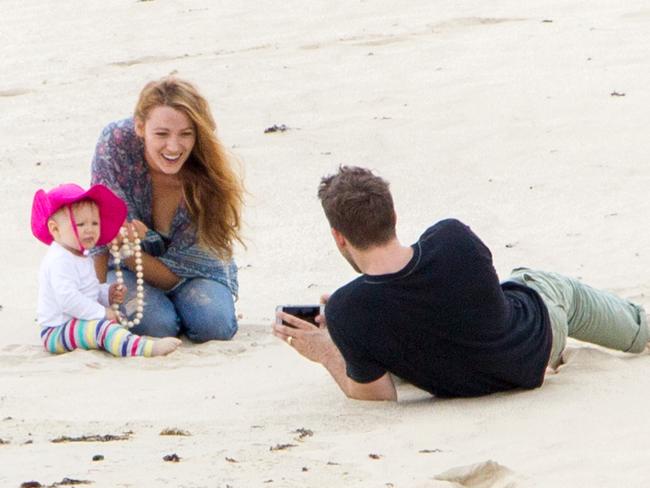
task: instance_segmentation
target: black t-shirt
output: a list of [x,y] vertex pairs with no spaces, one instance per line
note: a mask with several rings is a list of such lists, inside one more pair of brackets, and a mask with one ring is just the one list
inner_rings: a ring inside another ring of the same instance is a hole
[[337,290],[331,297],[325,310],[330,333],[346,362],[347,375],[357,382],[366,383],[376,380],[388,371],[435,395],[442,396],[475,396],[516,388],[534,388],[541,385],[550,353],[552,337],[547,310],[540,297],[534,290],[513,282],[499,283],[490,251],[468,227],[456,220],[448,219],[431,226],[413,246],[414,254],[409,263],[397,273],[375,276],[363,275]]

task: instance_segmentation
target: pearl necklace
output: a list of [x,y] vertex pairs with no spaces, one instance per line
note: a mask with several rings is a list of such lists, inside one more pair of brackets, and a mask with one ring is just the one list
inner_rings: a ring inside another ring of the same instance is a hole
[[134,255],[135,264],[136,284],[136,312],[134,320],[129,320],[119,312],[119,303],[112,304],[112,308],[116,311],[119,319],[119,323],[126,328],[130,328],[140,323],[143,316],[144,304],[144,286],[141,245],[141,241],[135,231],[133,243],[129,241],[127,232],[125,227],[120,228],[120,234],[122,242],[121,247],[118,243],[117,239],[113,239],[110,251],[112,255],[115,268],[116,281],[118,285],[123,286],[124,282],[123,275],[120,265],[122,258],[127,258]]

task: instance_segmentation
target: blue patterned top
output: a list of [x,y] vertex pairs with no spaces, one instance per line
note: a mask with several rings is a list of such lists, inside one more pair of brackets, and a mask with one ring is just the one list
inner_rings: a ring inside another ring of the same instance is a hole
[[[164,236],[154,230],[152,211],[152,183],[148,168],[144,158],[144,143],[135,133],[133,117],[109,124],[102,132],[97,144],[92,164],[92,184],[102,184],[110,188],[128,205],[128,220],[139,219],[150,229],[142,242],[145,252],[160,259],[169,269],[182,279],[200,277],[214,280],[227,286],[236,297],[238,291],[237,268],[234,261],[224,262],[197,243],[196,229],[190,218],[187,208],[182,201],[173,218],[169,235]],[[95,252],[105,252],[106,246]]]

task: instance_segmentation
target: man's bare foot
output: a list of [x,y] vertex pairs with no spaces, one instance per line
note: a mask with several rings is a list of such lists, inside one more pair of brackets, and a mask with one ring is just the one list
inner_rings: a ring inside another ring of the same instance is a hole
[[166,355],[174,351],[178,348],[182,341],[180,339],[173,337],[166,337],[164,338],[156,339],[153,345],[152,350],[152,356],[161,356]]

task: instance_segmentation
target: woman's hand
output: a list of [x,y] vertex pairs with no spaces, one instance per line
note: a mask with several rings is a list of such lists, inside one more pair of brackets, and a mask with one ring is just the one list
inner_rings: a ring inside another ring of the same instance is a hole
[[142,221],[135,219],[128,224],[131,227],[127,227],[128,233],[130,241],[134,239],[137,232],[138,238],[143,239],[147,232],[148,228]]
[[123,226],[126,230],[126,239],[125,239],[120,232],[116,237],[119,246],[121,246],[127,238],[132,244],[136,237],[143,240],[149,228],[140,220],[135,219],[130,222],[126,220]]

